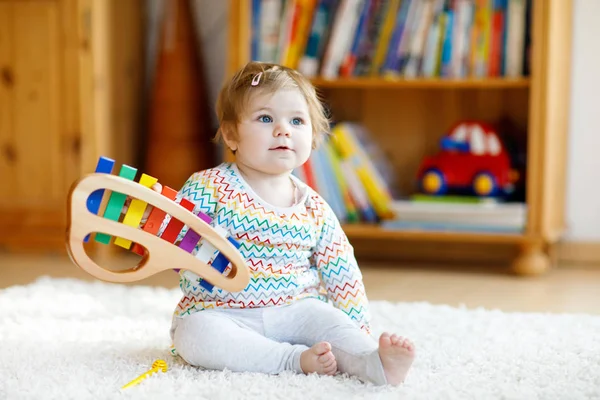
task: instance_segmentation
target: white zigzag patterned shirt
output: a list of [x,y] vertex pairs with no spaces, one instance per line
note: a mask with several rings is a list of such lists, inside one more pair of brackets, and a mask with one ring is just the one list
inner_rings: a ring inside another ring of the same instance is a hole
[[[242,292],[229,292],[216,287],[209,290],[202,286],[199,280],[190,280],[180,270],[180,285],[183,295],[175,311],[175,316],[183,317],[197,311],[214,308],[250,308],[283,305],[308,297],[321,299],[342,310],[364,330],[370,332],[370,313],[361,274],[351,246],[335,214],[322,197],[304,183],[292,176],[301,196],[294,206],[284,208],[271,205],[260,198],[244,180],[235,164],[224,163],[216,167],[199,172],[190,176],[178,193],[177,202],[183,197],[195,204],[194,213],[201,211],[211,217],[213,226],[218,225],[240,244],[239,251],[246,260],[250,271],[250,282]],[[180,240],[187,231],[186,226],[179,235]]]

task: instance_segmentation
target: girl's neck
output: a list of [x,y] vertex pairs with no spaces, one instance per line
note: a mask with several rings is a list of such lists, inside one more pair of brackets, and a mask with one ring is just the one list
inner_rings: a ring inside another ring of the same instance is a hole
[[259,171],[240,163],[235,163],[238,169],[244,179],[261,198],[269,203],[278,207],[288,207],[294,205],[295,195],[294,197],[295,186],[290,177],[291,173],[277,174],[270,174]]

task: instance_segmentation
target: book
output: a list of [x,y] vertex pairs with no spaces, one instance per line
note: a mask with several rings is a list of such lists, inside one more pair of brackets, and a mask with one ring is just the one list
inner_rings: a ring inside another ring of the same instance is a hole
[[279,62],[292,68],[311,78],[319,76],[328,79],[374,76],[394,79],[424,77],[460,78],[469,77],[516,77],[529,75],[531,36],[531,0],[251,0],[251,33],[249,40],[251,58],[267,62]]
[[399,222],[428,225],[441,224],[450,224],[484,228],[489,229],[506,229],[523,230],[526,225],[527,213],[527,207],[525,203],[513,202],[462,202],[454,201],[446,202],[402,200],[395,200],[391,205],[396,215],[393,223],[387,226],[400,226]]

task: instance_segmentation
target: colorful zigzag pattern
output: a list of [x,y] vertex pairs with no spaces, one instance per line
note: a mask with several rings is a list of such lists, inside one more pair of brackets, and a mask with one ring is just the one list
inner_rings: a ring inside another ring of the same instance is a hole
[[[250,284],[242,291],[234,294],[215,287],[210,291],[180,274],[180,286],[183,294],[174,315],[181,317],[200,310],[215,308],[248,308],[273,306],[291,303],[302,298],[311,297],[331,302],[334,306],[342,310],[364,330],[369,332],[370,313],[361,274],[354,256],[353,250],[334,213],[322,197],[301,182],[297,182],[308,194],[302,203],[286,209],[279,209],[263,202],[253,194],[233,164],[224,163],[216,167],[195,173],[189,178],[178,193],[178,200],[185,198],[195,203],[195,212],[201,211],[213,218],[213,223],[225,228],[232,237],[241,244],[240,251],[247,261],[251,274]],[[180,239],[186,233],[186,227],[180,232]]]

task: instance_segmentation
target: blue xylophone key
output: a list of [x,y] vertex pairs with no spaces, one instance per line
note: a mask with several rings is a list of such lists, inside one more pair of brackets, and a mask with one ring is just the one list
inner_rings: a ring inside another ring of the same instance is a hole
[[[98,214],[103,195],[104,195],[104,189],[99,189],[90,194],[87,200],[87,208],[91,213]],[[111,159],[107,157],[101,156],[98,161],[95,171],[97,173],[104,173],[111,174],[116,160]],[[89,242],[89,234],[84,238],[84,242]]]
[[[229,264],[229,261],[220,251],[212,263],[212,267],[216,269],[222,274],[226,268]],[[203,279],[200,281],[200,285],[204,288],[210,291],[215,287],[207,281]],[[227,237],[228,241],[234,245],[238,250],[241,245],[231,237]]]

